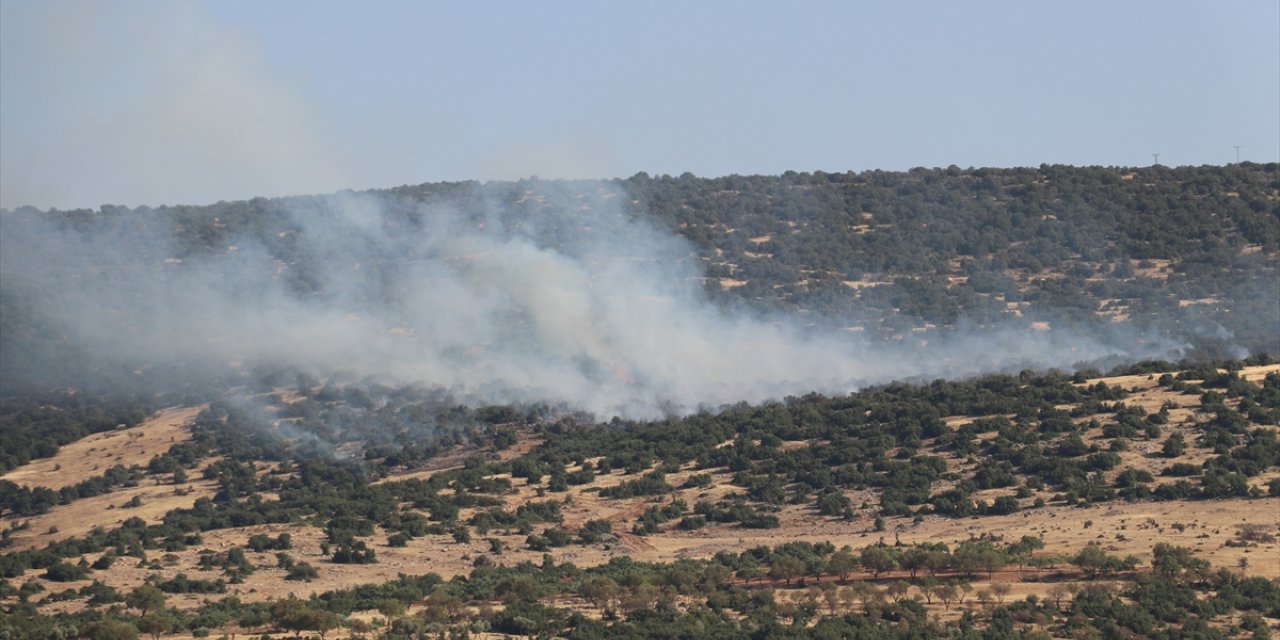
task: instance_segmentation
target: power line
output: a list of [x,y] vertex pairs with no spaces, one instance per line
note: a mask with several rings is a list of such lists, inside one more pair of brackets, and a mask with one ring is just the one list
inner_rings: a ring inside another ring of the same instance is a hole
[[1229,149],[1235,149],[1235,162],[1240,163],[1247,159],[1264,162],[1272,162],[1276,160],[1269,160],[1259,157],[1267,154],[1265,150],[1271,150],[1280,149],[1280,144],[1240,144],[1194,149],[1184,149],[1168,152],[1152,153],[1153,158],[1158,162],[1158,157],[1163,157],[1171,162],[1172,166],[1193,162],[1207,162],[1211,164],[1221,163],[1226,164],[1230,163],[1231,156]]

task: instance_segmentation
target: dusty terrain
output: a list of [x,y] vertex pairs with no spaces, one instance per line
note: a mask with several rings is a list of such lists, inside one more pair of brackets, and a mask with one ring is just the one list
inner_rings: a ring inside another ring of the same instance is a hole
[[[1249,574],[1280,579],[1280,547],[1275,543],[1240,543],[1240,525],[1254,525],[1280,535],[1280,497],[1207,501],[1113,502],[1083,507],[1052,505],[1008,515],[967,518],[885,518],[884,531],[875,531],[875,495],[869,491],[846,492],[856,509],[852,520],[820,516],[809,506],[786,506],[776,513],[782,526],[763,531],[716,524],[694,531],[680,531],[668,523],[659,534],[634,536],[631,529],[644,509],[680,498],[690,505],[702,498],[717,499],[738,490],[725,472],[714,473],[712,486],[680,490],[659,498],[602,499],[598,490],[637,477],[616,472],[598,475],[592,484],[538,496],[538,489],[517,478],[504,500],[508,510],[537,499],[563,502],[564,527],[572,529],[591,519],[609,519],[616,537],[608,543],[553,548],[549,553],[558,561],[586,567],[624,556],[641,561],[666,562],[682,558],[707,558],[722,550],[737,551],[795,541],[825,542],[857,549],[881,541],[888,543],[942,542],[952,545],[985,534],[1013,541],[1024,535],[1038,536],[1047,546],[1040,554],[1071,555],[1093,541],[1115,556],[1134,555],[1149,566],[1152,547],[1160,541],[1187,547],[1214,565]],[[294,594],[300,597],[357,584],[382,582],[403,574],[437,573],[446,579],[468,573],[481,556],[497,563],[540,562],[544,552],[528,550],[524,534],[501,530],[473,532],[471,542],[461,543],[446,535],[422,536],[401,548],[389,547],[384,530],[366,539],[379,558],[373,565],[339,565],[328,562],[321,552],[323,530],[307,522],[206,531],[200,544],[177,553],[149,552],[147,562],[121,557],[109,571],[93,572],[92,577],[123,591],[134,588],[150,574],[168,578],[183,572],[194,579],[222,578],[222,571],[197,568],[201,550],[218,552],[245,545],[250,535],[290,533],[294,544],[288,555],[316,567],[320,577],[310,582],[286,581],[273,552],[245,552],[257,569],[226,592],[247,601],[277,600]],[[213,490],[212,483],[159,484],[150,477],[140,485],[55,508],[51,513],[30,519],[30,526],[13,534],[15,550],[86,533],[93,526],[111,527],[131,516],[154,522],[170,509],[186,506]],[[185,426],[200,408],[169,408],[135,429],[100,434],[64,448],[58,456],[17,469],[6,477],[34,486],[64,484],[102,464],[142,464],[186,436]],[[1157,374],[1102,379],[1133,392],[1124,402],[1152,413],[1164,406],[1170,414],[1164,433],[1182,432],[1192,441],[1198,418],[1198,396],[1175,393],[1156,385]],[[993,592],[993,583],[1010,585],[1005,600],[1033,593],[1045,598],[1055,583],[1038,581],[1037,570],[1011,568],[973,583],[974,593]],[[1127,466],[1155,473],[1173,461],[1157,456],[1158,441],[1137,439],[1121,455],[1123,463],[1108,473],[1111,477]],[[462,449],[433,461],[429,467],[392,476],[385,481],[425,477],[459,466],[474,450]],[[518,445],[495,455],[508,460],[529,451],[540,443],[530,432],[521,432]],[[191,608],[222,595],[169,595],[169,606]],[[1240,375],[1256,383],[1280,365],[1248,368]],[[72,610],[84,605],[79,601],[44,604],[42,611]],[[83,587],[87,581],[44,584],[51,592]],[[689,468],[666,476],[669,483],[678,487],[693,471]],[[1210,454],[1198,450],[1176,462],[1200,462]],[[951,417],[945,422],[954,429],[973,418]],[[136,494],[143,500],[139,508],[120,507]],[[14,583],[31,579],[43,582],[40,571],[30,571]],[[488,540],[498,539],[506,549],[495,555]],[[1026,506],[1037,497],[1052,498],[1048,491],[1020,500]],[[943,617],[957,615],[963,606],[937,612]],[[1273,472],[1253,480],[1256,487],[1278,474]],[[882,584],[906,574],[892,573],[879,577]],[[464,509],[459,519],[464,522],[474,511]],[[1086,442],[1101,435],[1093,431],[1086,433]],[[977,597],[965,607],[982,606]],[[969,464],[954,459],[956,469]],[[84,556],[91,563],[98,553]]]

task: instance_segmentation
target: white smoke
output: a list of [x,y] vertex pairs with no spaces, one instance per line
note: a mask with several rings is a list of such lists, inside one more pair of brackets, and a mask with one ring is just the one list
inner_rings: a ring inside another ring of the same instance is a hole
[[[444,387],[475,402],[563,402],[600,416],[647,417],[743,400],[754,401],[814,391],[837,393],[893,379],[949,377],[995,371],[1058,367],[1112,356],[1124,360],[1170,355],[1170,345],[1138,335],[1095,337],[1068,331],[1034,331],[1015,326],[964,330],[907,343],[870,344],[854,333],[809,331],[790,319],[728,313],[705,299],[691,245],[623,212],[625,194],[609,183],[530,182],[511,189],[475,187],[467,193],[481,206],[421,205],[409,214],[389,211],[383,198],[353,194],[287,201],[286,231],[271,231],[291,245],[295,264],[286,264],[255,236],[233,237],[206,253],[185,254],[160,210],[117,211],[80,225],[54,224],[50,215],[6,213],[0,241],[0,266],[7,297],[23,299],[34,316],[93,356],[140,366],[178,361],[236,362],[240,367],[294,367],[323,375],[340,371],[386,380]],[[301,294],[290,278],[304,272],[314,284]]]
[[204,8],[193,2],[99,2],[74,0],[54,3],[7,3],[3,6],[0,109],[0,175],[3,179],[0,206],[95,206],[101,203],[158,204],[324,191],[359,182],[316,105],[306,99],[302,83],[270,67],[259,42],[248,33],[216,22]]

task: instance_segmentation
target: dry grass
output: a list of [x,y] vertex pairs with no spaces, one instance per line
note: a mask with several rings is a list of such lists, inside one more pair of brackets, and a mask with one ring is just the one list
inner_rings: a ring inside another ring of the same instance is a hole
[[[857,510],[852,520],[818,516],[810,505],[788,505],[776,512],[782,526],[768,531],[713,524],[694,531],[677,530],[669,522],[659,534],[641,537],[629,533],[645,509],[679,498],[691,506],[699,499],[719,500],[740,490],[729,483],[729,473],[714,473],[711,487],[678,490],[662,498],[601,499],[599,490],[640,476],[615,472],[598,475],[592,485],[571,487],[567,492],[538,494],[541,488],[511,477],[512,490],[503,497],[506,509],[537,500],[562,501],[565,527],[573,529],[594,518],[611,521],[617,540],[608,544],[573,545],[549,551],[554,559],[587,568],[623,556],[642,562],[668,562],[683,558],[708,558],[720,551],[741,551],[756,546],[774,546],[794,541],[823,542],[859,548],[882,540],[888,543],[942,542],[952,545],[986,534],[1012,541],[1026,535],[1038,536],[1047,546],[1041,553],[1072,554],[1094,541],[1114,555],[1136,555],[1148,564],[1154,544],[1164,542],[1188,547],[1215,566],[1237,569],[1245,559],[1248,574],[1280,579],[1280,549],[1275,541],[1239,545],[1239,525],[1252,525],[1272,534],[1280,534],[1280,497],[1210,501],[1114,502],[1084,507],[1050,506],[1009,515],[974,518],[888,518],[885,532],[874,532],[876,493],[869,490],[845,492]],[[272,553],[246,553],[258,569],[228,591],[247,601],[262,601],[387,581],[401,575],[438,574],[446,579],[468,574],[481,556],[505,565],[541,561],[544,552],[526,549],[525,535],[514,531],[472,532],[472,541],[460,544],[447,535],[423,536],[402,548],[388,547],[384,530],[365,540],[379,555],[374,565],[334,565],[321,554],[322,529],[308,524],[260,526],[204,532],[202,545],[172,555],[160,570],[139,566],[136,560],[124,557],[108,572],[94,572],[93,577],[124,591],[136,587],[152,572],[167,578],[183,572],[194,578],[215,578],[221,573],[198,571],[199,550],[221,551],[245,545],[250,535],[290,533],[295,547],[288,552],[295,560],[309,562],[320,574],[313,582],[287,582]],[[169,509],[185,506],[214,489],[209,483],[189,483],[187,496],[175,496],[173,486],[146,485],[72,503],[31,521],[31,528],[14,534],[15,548],[29,548],[60,538],[87,533],[92,526],[112,526],[133,515],[155,522]],[[1157,375],[1134,375],[1101,380],[1132,393],[1124,402],[1150,413],[1169,406],[1170,423],[1161,427],[1165,434],[1183,431],[1191,442],[1199,397],[1174,393],[1156,384]],[[184,432],[180,424],[194,415],[194,409],[164,411],[138,429],[149,449],[117,436],[76,444],[143,462]],[[467,457],[481,454],[507,461],[530,451],[541,442],[531,432],[523,431],[516,446],[498,454],[464,446],[432,462],[428,468],[391,476],[385,480],[425,477],[461,465]],[[1128,466],[1156,473],[1171,462],[1200,462],[1208,453],[1193,446],[1187,455],[1171,461],[1157,456],[1161,439],[1132,441],[1115,473]],[[1035,575],[1013,569],[995,575],[994,581],[1012,585],[1006,601],[1034,594],[1044,597],[1053,583],[1022,581]],[[171,596],[170,604],[191,610],[211,596]],[[1246,368],[1241,377],[1257,382],[1280,365]],[[983,604],[973,601],[945,612],[937,603],[929,610],[944,618]],[[676,487],[696,471],[688,467],[666,477]],[[144,506],[133,509],[114,508],[134,495],[142,496]],[[506,549],[500,555],[490,552],[489,538],[499,540]],[[953,429],[973,419],[951,416],[945,422]],[[88,582],[46,585],[53,590],[81,587]],[[974,582],[974,592],[990,588],[990,578]],[[90,463],[63,458],[64,471],[70,463],[85,469]],[[1006,488],[978,494],[987,499],[1009,492]],[[59,603],[44,610],[78,607],[78,603]],[[806,442],[787,442],[784,449],[806,446]],[[24,467],[27,477],[46,477]],[[464,510],[459,519],[465,521],[475,510]],[[33,570],[18,581],[39,577]],[[1086,441],[1101,435],[1090,431]]]
[[[212,496],[217,488],[216,481],[201,481],[175,485],[159,485],[146,482],[138,486],[119,488],[103,495],[75,500],[68,504],[56,506],[48,513],[23,519],[5,518],[5,525],[27,522],[27,527],[14,531],[10,539],[11,544],[5,551],[17,551],[44,546],[63,539],[84,536],[97,527],[108,529],[116,528],[126,519],[138,517],[150,524],[159,523],[168,511],[191,507],[198,498]],[[122,506],[137,496],[142,502],[141,506],[127,508]]]
[[[74,500],[68,504],[56,506],[47,513],[27,518],[6,517],[1,522],[7,527],[26,524],[12,532],[7,552],[35,548],[68,538],[84,536],[97,527],[114,528],[127,519],[137,517],[149,523],[158,523],[169,510],[191,507],[198,498],[214,495],[216,482],[199,480],[200,467],[188,474],[195,480],[176,485],[159,483],[159,479],[147,479],[137,486],[116,488],[106,494]],[[113,465],[144,465],[173,446],[190,438],[189,425],[204,406],[167,408],[132,428],[96,434],[62,447],[54,457],[35,461],[10,472],[4,478],[28,486],[40,486],[58,489],[102,473]],[[141,502],[140,506],[124,507],[135,498]]]
[[162,410],[144,422],[134,427],[95,434],[61,447],[55,456],[33,461],[11,471],[0,478],[28,487],[44,487],[59,489],[103,472],[114,465],[145,465],[154,457],[165,452],[171,447],[190,438],[188,425],[205,406],[191,407],[174,407]]

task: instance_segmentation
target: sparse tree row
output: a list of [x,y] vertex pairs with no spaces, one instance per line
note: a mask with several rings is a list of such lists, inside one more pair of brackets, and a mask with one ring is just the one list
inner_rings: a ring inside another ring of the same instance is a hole
[[[651,564],[620,558],[586,570],[544,556],[541,564],[485,565],[447,582],[431,574],[324,593],[309,599],[285,598],[271,602],[247,603],[234,596],[211,599],[193,612],[167,607],[168,593],[184,593],[167,585],[146,584],[124,594],[96,583],[81,590],[91,595],[90,607],[74,614],[40,615],[32,604],[40,588],[3,586],[2,597],[17,600],[0,615],[0,633],[6,638],[136,638],[140,632],[155,639],[179,630],[195,634],[285,632],[320,636],[344,626],[352,636],[393,640],[429,637],[465,637],[481,632],[575,638],[631,637],[779,637],[996,638],[1083,636],[1169,638],[1269,637],[1267,618],[1280,619],[1280,583],[1213,568],[1187,548],[1158,543],[1148,567],[1131,557],[1117,558],[1091,544],[1068,558],[1040,554],[1040,540],[1027,536],[1011,543],[992,538],[973,539],[950,549],[943,545],[871,545],[858,550],[826,544],[792,543],[774,548],[758,547],[740,553],[720,552],[710,560]],[[1045,596],[1012,597],[1014,583],[1041,583]],[[363,611],[377,611],[373,621],[348,616]],[[49,594],[54,599],[87,594]]]

